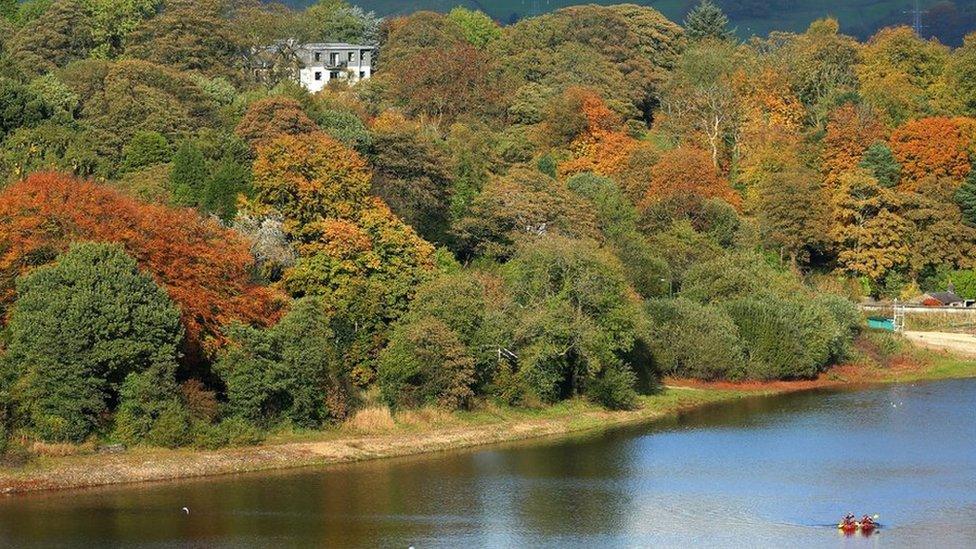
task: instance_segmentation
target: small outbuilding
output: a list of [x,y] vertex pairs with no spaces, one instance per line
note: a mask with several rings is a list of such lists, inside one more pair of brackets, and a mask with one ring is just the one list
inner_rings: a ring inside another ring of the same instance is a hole
[[931,292],[923,294],[921,301],[922,305],[929,307],[966,307],[966,302],[963,298],[951,291],[944,292]]

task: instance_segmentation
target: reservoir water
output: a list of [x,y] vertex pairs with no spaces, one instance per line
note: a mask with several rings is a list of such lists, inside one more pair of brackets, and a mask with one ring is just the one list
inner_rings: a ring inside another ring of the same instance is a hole
[[[976,379],[756,398],[696,411],[672,421],[567,440],[546,441],[310,470],[0,498],[0,545],[22,547],[282,547],[305,546],[352,547],[680,547],[703,546],[766,547],[976,547]],[[833,525],[846,512],[879,514],[883,529],[872,537],[844,537]]]

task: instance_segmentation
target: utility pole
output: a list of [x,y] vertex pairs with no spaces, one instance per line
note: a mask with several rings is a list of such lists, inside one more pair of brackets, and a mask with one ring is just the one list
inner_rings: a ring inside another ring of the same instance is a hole
[[923,27],[922,21],[922,17],[928,10],[921,10],[919,0],[914,0],[914,9],[903,12],[912,16],[912,26],[915,33],[919,36],[921,36]]

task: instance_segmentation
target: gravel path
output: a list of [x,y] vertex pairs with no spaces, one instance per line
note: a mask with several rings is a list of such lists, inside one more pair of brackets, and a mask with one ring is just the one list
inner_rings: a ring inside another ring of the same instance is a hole
[[976,336],[968,334],[947,333],[939,332],[917,332],[905,331],[904,336],[918,346],[930,349],[949,352],[971,358],[976,358]]

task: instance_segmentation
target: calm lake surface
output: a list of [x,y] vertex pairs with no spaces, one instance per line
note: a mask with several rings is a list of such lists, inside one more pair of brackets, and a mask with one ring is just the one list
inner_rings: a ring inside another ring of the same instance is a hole
[[[301,471],[0,499],[0,546],[97,547],[119,546],[174,547],[360,546],[365,547],[659,547],[663,546],[812,547],[976,547],[976,379],[894,386],[853,391],[808,393],[745,401],[698,411],[668,423],[580,438]],[[884,530],[870,538],[841,536],[832,524],[847,511],[880,514]]]

